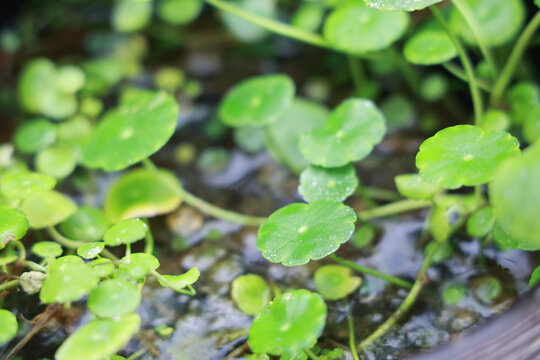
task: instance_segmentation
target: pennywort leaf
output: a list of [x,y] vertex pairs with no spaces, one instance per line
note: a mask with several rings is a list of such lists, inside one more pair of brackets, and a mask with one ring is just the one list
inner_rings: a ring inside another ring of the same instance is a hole
[[105,243],[101,242],[91,242],[80,246],[77,250],[77,255],[78,255],[87,260],[92,259],[98,256],[105,247]]
[[31,228],[39,229],[55,225],[65,220],[74,213],[76,212],[77,208],[76,204],[68,197],[56,191],[42,191],[34,193],[24,200],[20,208],[26,215]]
[[51,145],[56,141],[56,133],[55,126],[49,121],[42,118],[38,118],[25,122],[16,130],[13,141],[18,151],[24,154],[33,154],[45,149]]
[[76,212],[59,225],[61,232],[67,236],[68,238],[83,241],[99,241],[108,228],[110,223],[103,211],[98,208],[87,206],[81,206]]
[[0,309],[0,346],[8,342],[14,338],[17,334],[18,330],[18,325],[17,320],[15,315],[9,311],[4,309]]
[[467,231],[471,236],[480,237],[486,236],[493,228],[495,221],[495,216],[493,208],[490,206],[486,206],[474,211],[469,218],[467,222]]
[[50,257],[54,258],[63,254],[63,250],[60,244],[56,242],[48,241],[41,241],[34,244],[31,249],[33,253],[40,257],[45,258],[50,258]]
[[171,288],[176,291],[180,291],[185,289],[189,285],[194,284],[198,279],[200,275],[200,272],[196,266],[185,273],[178,275],[161,275],[162,279],[158,278],[158,280],[162,286]]
[[437,193],[441,191],[440,187],[436,185],[426,182],[420,175],[416,174],[402,174],[395,177],[395,183],[399,193],[405,197],[417,200],[429,200],[433,198]]
[[6,206],[0,205],[0,249],[4,248],[7,242],[13,240],[18,240],[22,238],[26,233],[29,227],[29,224],[25,214],[21,211],[17,209],[8,207]]
[[300,184],[298,189],[300,193],[307,202],[312,202],[318,200],[329,200],[341,202],[350,196],[355,190],[358,185],[358,180],[355,169],[349,164],[339,168],[323,168],[314,166],[310,166],[303,171],[300,176]]
[[110,318],[127,314],[134,312],[141,302],[141,293],[137,286],[124,280],[114,279],[110,279],[102,282],[90,292],[88,299],[88,306],[92,313],[98,317],[105,318]]
[[316,270],[314,277],[314,281],[317,292],[321,294],[325,299],[332,300],[338,300],[345,297],[354,291],[360,286],[362,279],[356,276],[352,276],[352,269],[338,265],[325,265]]
[[0,191],[7,197],[15,199],[23,199],[36,192],[44,191],[53,189],[56,184],[55,178],[49,175],[42,174],[23,170],[15,170],[3,174],[0,180]]
[[110,227],[105,233],[103,237],[104,242],[108,246],[118,246],[122,244],[130,244],[135,242],[145,237],[148,230],[147,224],[141,220],[137,218],[133,218],[124,220]]
[[261,276],[253,274],[247,274],[237,277],[232,283],[231,294],[232,298],[240,309],[245,313],[249,315],[254,315],[259,314],[265,305],[269,303],[272,297],[272,292],[270,287],[266,281]]
[[404,56],[411,63],[419,65],[431,65],[444,63],[452,59],[457,56],[457,51],[451,39],[443,29],[433,28],[427,28],[419,31],[406,42],[404,49]]

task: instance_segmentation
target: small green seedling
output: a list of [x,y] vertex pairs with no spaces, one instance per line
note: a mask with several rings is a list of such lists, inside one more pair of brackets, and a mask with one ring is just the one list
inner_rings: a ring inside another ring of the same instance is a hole
[[352,269],[338,265],[326,265],[321,267],[315,272],[314,279],[315,287],[318,293],[320,293],[325,299],[332,300],[338,300],[344,298],[356,290],[362,284],[362,279],[356,276],[352,276]]
[[[159,282],[162,286],[167,287],[177,292],[183,293],[185,294],[194,295],[195,291],[191,285],[195,283],[198,279],[200,275],[200,272],[196,266],[185,273],[180,275],[161,275],[159,276],[153,273],[157,278]],[[188,291],[185,290],[186,286],[190,290]]]
[[265,307],[255,319],[250,329],[248,342],[253,352],[273,355],[290,354],[295,354],[313,345],[321,334],[325,325],[327,310],[326,304],[320,295],[312,293],[306,290],[297,290],[292,292],[284,293]]
[[253,274],[246,274],[248,275],[243,275],[235,279],[232,283],[231,294],[232,298],[240,309],[245,313],[249,315],[258,315],[264,307],[269,303],[272,298],[272,290],[265,280],[260,276]]

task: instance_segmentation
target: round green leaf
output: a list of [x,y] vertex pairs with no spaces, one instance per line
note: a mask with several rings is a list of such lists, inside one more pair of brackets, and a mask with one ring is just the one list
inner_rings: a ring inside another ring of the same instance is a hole
[[98,256],[104,248],[105,247],[105,243],[101,242],[91,242],[80,246],[77,250],[77,254],[83,258],[89,260],[87,259],[92,259]]
[[112,24],[115,29],[120,32],[134,32],[143,29],[150,23],[152,15],[152,1],[146,1],[122,0],[116,0],[112,13]]
[[85,75],[83,71],[78,66],[70,65],[65,65],[57,69],[56,80],[56,86],[59,91],[66,93],[75,93],[83,87],[85,80]]
[[265,142],[267,148],[272,156],[278,161],[288,166],[294,171],[299,173],[309,164],[300,152],[298,148],[300,136],[303,132],[308,132],[324,124],[328,118],[329,112],[327,108],[315,102],[306,99],[296,98],[288,109],[279,117],[277,121],[269,125],[264,128]]
[[77,206],[70,198],[56,191],[42,191],[34,193],[24,200],[20,208],[27,216],[31,228],[38,229],[53,226],[65,220],[70,216],[77,211]]
[[436,185],[428,183],[418,174],[403,174],[395,177],[396,186],[400,194],[408,198],[419,200],[429,200],[433,198],[441,189]]
[[390,11],[402,10],[400,11],[411,11],[420,10],[437,3],[438,3],[444,0],[364,0],[368,6],[381,10]]
[[312,164],[327,167],[339,167],[364,158],[372,151],[373,147],[381,141],[385,132],[385,120],[383,115],[370,100],[352,98],[343,102],[333,111],[328,120],[324,125],[301,135],[299,148],[304,157]]
[[511,112],[511,119],[513,124],[522,124],[525,120],[530,112],[538,105],[540,105],[540,88],[535,82],[521,82],[512,87],[508,92],[507,99]]
[[25,214],[21,211],[17,209],[8,207],[6,206],[0,205],[0,249],[4,248],[7,242],[13,240],[18,240],[22,238],[26,233],[28,229],[29,225],[28,221]]
[[203,2],[200,0],[162,0],[159,4],[157,10],[158,14],[162,20],[174,25],[181,25],[186,24],[196,19],[199,15],[203,7]]
[[63,222],[59,226],[62,233],[66,235],[68,238],[81,241],[97,241],[101,240],[103,235],[108,228],[110,223],[104,213],[98,208],[86,206],[81,206],[78,210]]
[[15,170],[3,174],[0,180],[0,190],[7,197],[15,199],[23,199],[31,195],[36,192],[51,190],[56,184],[56,180],[51,176],[38,173],[21,170]]
[[[537,266],[531,275],[529,282],[529,287],[532,288],[540,282],[540,266]],[[0,342],[1,344],[1,340]]]
[[188,285],[194,284],[198,279],[200,275],[200,272],[196,266],[185,273],[178,275],[162,275],[162,277],[165,281],[159,278],[158,280],[162,286],[170,288],[176,291],[184,290]]
[[97,275],[101,278],[103,278],[107,277],[111,275],[115,272],[116,268],[114,264],[113,264],[111,260],[103,258],[99,258],[92,261],[88,263],[92,268]]
[[110,227],[105,233],[103,237],[104,242],[108,246],[118,246],[122,244],[128,244],[133,243],[145,237],[148,230],[148,226],[142,220],[135,218],[124,220]]
[[518,247],[524,250],[540,250],[540,221],[538,221],[540,198],[540,143],[536,143],[524,151],[522,156],[509,159],[499,167],[489,187],[490,198],[496,215],[497,221],[501,227],[509,233],[509,237],[517,241]]
[[[134,265],[139,266],[147,270],[148,273],[151,270],[156,270],[160,265],[159,260],[154,256],[150,254],[142,253],[134,253],[130,255],[129,260],[125,257],[121,259],[123,263],[130,265]],[[125,265],[120,265],[123,266]]]
[[499,131],[503,130],[506,131],[510,126],[510,119],[509,115],[505,112],[500,110],[492,109],[487,111],[484,115],[482,119],[481,126],[485,131]]
[[250,78],[241,82],[228,91],[219,109],[219,114],[222,121],[227,125],[236,127],[245,126],[263,126],[277,121],[281,114],[283,114],[291,104],[294,98],[295,88],[294,82],[287,76],[282,74],[273,74],[260,76]]
[[404,50],[404,56],[411,63],[419,65],[429,65],[440,64],[448,61],[457,56],[457,51],[453,43],[450,38],[444,30],[427,28],[420,31],[410,38],[405,45]]
[[88,265],[82,262],[80,258],[73,256],[60,258],[53,263],[48,271],[48,276],[43,283],[40,295],[40,300],[44,303],[48,304],[55,303],[66,303],[76,301],[80,299],[91,291],[98,284],[99,278],[96,272]]
[[495,221],[494,209],[490,206],[486,206],[474,211],[469,218],[467,224],[467,232],[472,236],[479,237],[483,237],[487,235],[493,228]]
[[56,134],[55,125],[44,119],[37,119],[25,122],[16,130],[14,137],[14,142],[18,151],[25,154],[30,154],[38,152],[45,149],[56,141]]
[[0,346],[8,342],[14,338],[17,334],[18,329],[18,325],[17,320],[15,315],[9,311],[4,309],[0,309]]
[[148,157],[160,149],[170,138],[173,134],[177,123],[178,111],[178,106],[174,98],[166,93],[141,92],[134,95],[129,104],[123,104],[106,114],[90,137],[88,142],[83,149],[83,158],[86,165],[93,168],[100,168],[110,172],[126,168]]
[[118,352],[131,338],[138,330],[141,322],[139,315],[135,314],[128,314],[121,317],[113,319],[100,319],[91,321],[80,328],[65,341],[58,350],[55,355],[55,360],[101,360]]
[[76,116],[57,125],[56,130],[57,136],[60,141],[77,146],[79,146],[84,143],[91,133],[93,129],[93,125],[91,121],[86,118],[82,116]]
[[41,241],[34,244],[31,249],[33,253],[40,257],[45,258],[50,258],[50,257],[54,258],[58,257],[63,254],[63,249],[59,243],[50,241]]
[[321,267],[315,272],[314,279],[315,287],[318,293],[320,293],[325,299],[332,300],[338,300],[345,297],[354,291],[360,286],[362,279],[356,276],[352,276],[352,272],[350,268],[338,265],[326,265]]
[[296,353],[313,345],[321,334],[324,328],[327,314],[326,304],[320,295],[312,293],[306,290],[297,290],[292,292],[284,293],[264,308],[260,314],[256,317],[250,329],[248,341],[250,347],[254,353],[264,353],[274,355],[279,355],[285,353]]
[[[468,7],[472,15],[477,22],[480,34],[485,42],[487,46],[498,46],[506,44],[510,41],[517,35],[523,24],[525,19],[525,10],[523,1],[519,0],[465,0],[464,5]],[[475,35],[464,18],[456,7],[453,7],[450,14],[449,23],[453,32],[460,35],[468,44],[476,44]]]
[[245,313],[249,315],[255,315],[259,314],[265,305],[269,303],[272,297],[272,293],[271,289],[265,280],[258,275],[252,274],[248,274],[237,277],[232,283],[232,287],[231,292],[232,298],[240,309]]
[[[246,43],[253,43],[261,40],[266,37],[269,31],[258,25],[227,12],[220,11],[221,17],[224,23],[233,35],[239,40]],[[248,0],[232,0],[231,3],[236,6],[249,13],[272,19],[276,14],[276,0],[260,0],[256,1]]]
[[135,311],[141,301],[141,293],[137,286],[124,280],[114,279],[110,279],[102,282],[90,292],[88,299],[88,306],[91,312],[97,317],[106,318],[121,316]]
[[281,262],[286,266],[296,266],[305,264],[311,259],[315,260],[323,258],[337,250],[341,244],[347,241],[353,232],[356,215],[351,208],[340,203],[326,200],[320,200],[309,204],[297,203],[286,206],[276,211],[263,223],[258,232],[257,247],[266,259],[275,263]]
[[36,168],[39,172],[52,176],[58,179],[64,178],[71,174],[74,171],[77,164],[77,160],[75,152],[73,148],[65,146],[53,146],[42,151],[37,155],[35,160]]
[[358,180],[355,169],[352,165],[349,164],[339,168],[323,168],[314,166],[310,166],[303,171],[300,176],[300,184],[298,189],[300,193],[307,202],[312,202],[318,200],[329,200],[341,202],[353,194],[358,184]]
[[383,12],[368,7],[360,0],[347,3],[331,13],[326,20],[323,31],[324,37],[331,46],[338,50],[353,54],[363,54],[369,52],[381,50],[388,47],[402,36],[406,29],[409,23],[409,17],[407,13],[403,12]]
[[127,218],[144,217],[150,217],[168,213],[176,209],[181,202],[180,191],[180,184],[175,176],[166,171],[154,171],[143,169],[138,169],[126,173],[111,186],[105,198],[105,212],[111,221],[116,222]]
[[416,158],[416,165],[421,175],[427,182],[435,184],[447,189],[456,189],[462,186],[471,186],[483,184],[491,180],[497,166],[505,159],[520,154],[519,141],[506,132],[502,131],[486,132],[479,127],[470,125],[457,125],[440,131],[432,137],[424,141]]

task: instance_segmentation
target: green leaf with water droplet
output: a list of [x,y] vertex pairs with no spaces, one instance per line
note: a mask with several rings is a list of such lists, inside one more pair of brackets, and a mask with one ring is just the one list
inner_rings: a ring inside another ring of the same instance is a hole
[[427,28],[421,30],[412,36],[406,43],[404,49],[404,56],[411,63],[419,65],[431,65],[440,64],[449,61],[457,56],[457,51],[453,43],[448,35],[444,30],[436,28]]
[[55,303],[66,303],[76,301],[80,299],[91,291],[98,284],[99,278],[96,272],[88,265],[82,262],[81,258],[74,256],[67,256],[58,259],[52,264],[48,270],[48,276],[43,283],[40,295],[40,300],[44,303],[48,304]]
[[178,106],[174,98],[164,92],[138,91],[131,100],[106,113],[83,148],[83,159],[86,166],[93,168],[100,168],[107,171],[115,171],[124,169],[148,157],[163,147],[173,134],[176,128],[178,113]]
[[40,257],[45,258],[51,258],[49,257],[55,258],[63,254],[63,250],[60,244],[56,242],[48,241],[41,241],[34,244],[31,249],[33,253]]
[[354,231],[354,224],[357,216],[351,208],[338,202],[320,200],[309,204],[297,203],[286,206],[271,214],[259,229],[258,233],[257,246],[267,260],[276,263],[280,262],[287,266],[296,266],[305,264],[311,259],[315,260],[320,259],[336,251],[340,245],[348,240]]
[[34,193],[24,200],[20,208],[27,216],[31,228],[39,229],[55,225],[65,220],[74,213],[77,211],[77,205],[70,198],[56,191],[42,191]]
[[36,192],[44,191],[53,189],[56,184],[56,180],[52,176],[23,170],[15,170],[3,174],[0,180],[0,190],[7,197],[15,199],[23,199],[31,195]]
[[18,329],[18,325],[17,320],[15,315],[9,311],[4,309],[0,309],[0,346],[3,345],[13,339],[17,335]]
[[266,281],[261,276],[253,274],[248,274],[237,277],[232,283],[231,294],[232,298],[240,309],[245,313],[249,315],[255,315],[260,313],[263,308],[272,299],[272,292],[270,287]]
[[323,168],[314,166],[310,166],[303,171],[300,176],[299,192],[307,202],[312,202],[318,200],[329,200],[341,202],[353,194],[358,184],[358,180],[355,169],[351,164],[338,168]]
[[[463,5],[468,7],[471,13],[478,25],[478,29],[487,46],[501,46],[511,41],[518,33],[522,27],[525,20],[525,8],[522,0],[464,0]],[[461,14],[457,7],[453,7],[450,12],[449,25],[453,32],[459,35],[469,44],[476,44],[475,34],[471,29],[465,19]]]
[[376,9],[372,9],[366,6],[361,0],[350,1],[334,10],[327,18],[323,30],[324,37],[329,44],[335,49],[352,54],[361,54],[381,50],[388,47],[403,35],[409,23],[409,17],[407,13],[403,12],[382,12]]
[[263,126],[275,122],[287,109],[291,104],[294,98],[295,88],[294,82],[287,76],[282,74],[272,74],[260,76],[250,78],[241,82],[228,91],[219,109],[219,114],[223,122],[228,125],[236,127],[243,126]]
[[352,269],[338,265],[326,265],[321,267],[315,272],[314,279],[315,287],[318,293],[320,293],[325,299],[332,300],[338,300],[343,298],[350,294],[358,288],[363,280],[360,277],[352,276]]
[[402,174],[395,177],[395,183],[399,193],[405,197],[417,200],[429,200],[433,198],[437,193],[441,191],[439,186],[426,182],[420,175],[416,174]]
[[472,186],[487,183],[492,178],[497,166],[506,158],[520,154],[519,141],[506,132],[500,131],[486,132],[479,127],[470,125],[457,125],[440,131],[422,143],[420,150],[416,157],[416,165],[421,176],[429,183],[436,184],[445,189],[456,189],[462,186]]
[[288,109],[281,115],[277,121],[269,125],[264,128],[266,146],[271,155],[278,161],[290,167],[294,172],[299,173],[309,164],[300,152],[298,148],[300,137],[302,133],[310,131],[324,124],[328,118],[330,112],[326,107],[310,100],[300,98],[296,98]]
[[124,315],[135,311],[141,302],[141,293],[137,286],[127,281],[116,279],[112,279],[103,281],[95,288],[90,292],[88,299],[88,306],[90,310],[95,316],[103,318],[109,318]]
[[3,249],[8,241],[21,239],[26,233],[29,227],[29,224],[25,213],[17,209],[8,207],[0,204],[0,249]]
[[444,0],[364,0],[368,6],[381,10],[390,11],[402,10],[403,11],[411,11],[420,10],[440,2]]
[[91,242],[80,246],[77,250],[77,255],[78,255],[87,260],[92,259],[98,256],[104,248],[105,247],[105,243],[101,242]]
[[516,157],[506,160],[498,169],[489,186],[490,199],[499,225],[508,232],[509,236],[517,242],[519,248],[525,250],[540,250],[540,222],[537,217],[540,212],[540,143],[536,143],[525,150],[521,157]]
[[142,220],[135,218],[124,220],[110,227],[105,233],[103,237],[104,242],[108,246],[118,246],[122,244],[130,244],[135,242],[145,237],[148,230],[148,227]]
[[121,317],[113,319],[101,319],[93,320],[81,327],[64,342],[57,351],[55,355],[55,360],[101,360],[114,354],[124,347],[131,338],[139,329],[141,320],[138,314],[128,314]]
[[314,345],[324,328],[327,314],[327,307],[321,296],[305,290],[297,290],[292,292],[285,293],[278,297],[263,309],[255,319],[250,329],[248,343],[253,352],[275,355],[286,353],[295,353]]
[[155,171],[143,169],[138,169],[126,173],[121,177],[110,187],[105,199],[105,213],[112,222],[117,222],[128,218],[143,217],[150,217],[168,213],[176,209],[181,202],[180,191],[180,184],[177,178],[169,172],[161,170]]
[[320,127],[303,134],[300,139],[299,149],[303,155],[310,163],[324,167],[340,167],[352,162],[365,158],[382,139],[385,132],[385,120],[383,115],[377,108],[372,101],[356,98],[351,98],[341,103],[332,113],[326,123]]

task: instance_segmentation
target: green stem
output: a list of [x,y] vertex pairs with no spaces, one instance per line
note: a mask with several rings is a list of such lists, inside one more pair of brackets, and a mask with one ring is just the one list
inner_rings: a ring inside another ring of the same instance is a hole
[[258,217],[245,215],[234,212],[217,207],[201,199],[190,193],[183,188],[181,188],[181,196],[183,200],[188,204],[196,208],[202,212],[208,215],[225,220],[245,225],[254,226],[258,226],[262,224],[266,219],[265,217]]
[[130,263],[131,249],[131,244],[129,243],[127,243],[125,247],[125,258],[128,263]]
[[145,239],[145,247],[144,252],[147,254],[151,254],[153,253],[154,245],[154,238],[151,230],[150,225],[148,218],[144,218],[143,220],[147,225],[148,228]]
[[330,254],[328,257],[338,263],[342,265],[346,266],[359,272],[377,277],[385,280],[398,286],[402,287],[406,289],[410,289],[414,286],[409,282],[401,279],[378,271],[370,268],[359,265],[351,261],[342,258],[334,254]]
[[182,289],[177,289],[167,280],[160,274],[155,270],[151,269],[150,273],[163,283],[167,285],[170,288],[177,292],[187,295],[192,296],[196,295],[196,291],[194,289],[191,285],[187,285],[190,291]]
[[134,360],[138,358],[144,354],[148,351],[147,349],[143,348],[128,357],[126,360]]
[[[451,62],[447,62],[442,64],[442,65],[446,70],[459,79],[465,82],[468,82],[467,76],[463,70],[459,67]],[[477,79],[477,85],[482,89],[488,92],[492,91],[491,90],[491,87],[485,82],[481,80]]]
[[362,69],[361,59],[358,58],[352,55],[347,55],[347,58],[351,75],[352,77],[355,90],[355,95],[360,97],[361,92],[363,79],[364,77]]
[[398,201],[390,204],[367,210],[361,211],[357,213],[359,219],[365,221],[370,219],[384,217],[393,215],[409,211],[417,210],[424,208],[429,207],[433,204],[429,201],[425,200],[416,200],[406,199],[404,200]]
[[146,158],[141,161],[141,162],[144,167],[145,168],[150,171],[154,171],[154,172],[158,171],[158,168],[156,166],[149,158]]
[[457,50],[467,77],[472,99],[474,111],[474,120],[476,125],[480,125],[483,112],[482,97],[479,91],[471,61],[470,60],[465,49],[459,40],[452,31],[440,11],[436,6],[432,5],[430,9],[436,19],[441,23]]
[[427,275],[426,276],[427,269],[431,264],[434,256],[440,245],[438,246],[434,246],[424,259],[422,266],[419,271],[415,282],[411,290],[403,302],[393,314],[382,324],[374,332],[358,345],[358,350],[361,351],[378,339],[386,334],[411,308],[415,303],[426,281]]
[[389,55],[393,60],[395,64],[402,74],[407,83],[413,92],[417,94],[419,91],[420,83],[419,76],[415,68],[409,62],[405,60],[401,53],[397,51],[395,47],[388,48]]
[[246,11],[232,4],[222,0],[205,0],[206,2],[223,11],[234,15],[268,30],[280,35],[316,46],[324,48],[332,48],[327,43],[322,36],[292,26],[269,18],[257,15],[248,11]]
[[493,71],[494,78],[496,78],[498,73],[498,69],[494,59],[493,55],[486,42],[476,18],[475,17],[468,4],[462,0],[452,0],[454,4],[463,17],[466,21],[469,26],[476,41],[485,59]]
[[25,261],[26,257],[26,250],[23,243],[20,241],[13,241],[14,245],[18,248],[19,252],[19,254],[18,261],[23,262]]
[[380,188],[372,187],[367,186],[369,187],[364,187],[365,195],[374,200],[389,201],[396,201],[401,200],[404,198],[400,194],[394,191]]
[[34,262],[32,261],[27,260],[23,261],[24,266],[25,266],[31,269],[32,270],[37,271],[46,272],[46,268],[45,267]]
[[540,26],[540,10],[529,23],[518,39],[510,55],[507,62],[502,71],[500,76],[495,84],[491,96],[490,103],[493,107],[499,104],[501,98],[504,93],[506,88],[510,82],[517,67],[520,62],[523,55],[534,34]]
[[315,360],[320,360],[320,358],[316,355],[309,349],[305,349],[304,352],[308,355],[310,359]]
[[16,279],[17,280],[13,280],[5,282],[1,284],[0,285],[0,292],[1,292],[8,289],[18,286],[20,282],[20,280]]
[[349,345],[353,359],[354,360],[359,360],[359,357],[356,348],[355,332],[354,327],[354,321],[351,312],[350,307],[348,310],[347,316],[348,320],[349,336]]

